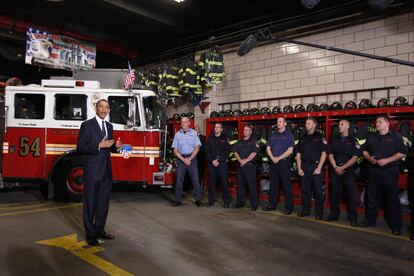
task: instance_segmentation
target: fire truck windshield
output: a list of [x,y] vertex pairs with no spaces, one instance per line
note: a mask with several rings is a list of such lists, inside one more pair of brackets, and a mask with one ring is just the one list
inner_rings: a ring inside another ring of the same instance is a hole
[[167,121],[166,112],[165,108],[158,103],[156,96],[144,96],[143,99],[144,110],[146,123],[146,127],[149,129],[163,129]]

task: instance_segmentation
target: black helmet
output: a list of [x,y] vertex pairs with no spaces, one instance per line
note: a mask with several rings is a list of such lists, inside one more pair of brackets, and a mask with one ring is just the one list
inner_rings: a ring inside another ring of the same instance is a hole
[[243,111],[243,115],[246,116],[250,115],[250,110],[248,109],[244,109]]
[[267,107],[264,107],[260,109],[260,114],[263,115],[269,115],[271,114],[271,110]]
[[345,109],[357,109],[357,104],[353,101],[349,101],[345,103],[344,108]]
[[210,114],[210,118],[215,118],[219,117],[219,113],[216,111],[212,111]]
[[259,115],[260,113],[259,109],[257,108],[253,108],[250,110],[250,114],[253,115]]
[[340,102],[336,101],[332,103],[330,107],[330,110],[338,110],[342,109],[342,106]]
[[187,117],[187,114],[186,113],[182,113],[180,116],[181,118],[186,117]]
[[294,111],[298,113],[303,112],[305,112],[305,107],[301,104],[297,104],[294,109]]
[[319,110],[319,107],[315,104],[312,103],[307,105],[306,110],[308,112],[314,112]]
[[273,106],[272,113],[273,114],[281,113],[281,108],[279,106],[275,106],[274,108]]
[[232,117],[234,114],[235,113],[231,110],[227,110],[226,112],[225,110],[225,116],[228,117]]
[[225,117],[226,115],[225,111],[224,110],[220,110],[222,111],[219,111],[219,117]]
[[397,97],[394,101],[394,106],[407,106],[409,105],[407,99],[403,97]]
[[283,109],[283,113],[293,113],[293,109],[292,106],[288,105],[286,106],[284,106]]
[[325,103],[321,103],[319,107],[319,108],[320,111],[324,111],[328,110],[328,105]]
[[240,109],[236,109],[233,113],[234,114],[232,115],[237,117],[238,116],[242,116],[243,115],[241,110]]
[[385,98],[380,99],[377,103],[377,107],[385,107],[389,106],[389,100]]
[[370,100],[368,99],[362,99],[359,104],[358,107],[361,108],[371,108],[373,106]]
[[187,117],[191,119],[194,119],[194,114],[192,113],[187,113]]

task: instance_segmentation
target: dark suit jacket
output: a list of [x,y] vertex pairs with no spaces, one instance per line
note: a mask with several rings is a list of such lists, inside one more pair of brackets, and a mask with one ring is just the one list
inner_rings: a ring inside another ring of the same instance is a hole
[[[86,181],[96,181],[106,179],[112,179],[112,169],[110,153],[111,151],[116,152],[115,143],[111,148],[101,149],[99,151],[99,144],[104,137],[100,127],[95,117],[82,123],[77,143],[77,150],[85,155],[84,162],[85,160],[84,176]],[[111,123],[106,122],[108,140],[113,139],[113,127]]]

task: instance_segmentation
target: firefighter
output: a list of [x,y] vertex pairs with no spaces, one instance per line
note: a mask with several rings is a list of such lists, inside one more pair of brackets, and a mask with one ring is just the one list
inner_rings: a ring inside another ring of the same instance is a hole
[[259,150],[259,144],[252,138],[253,127],[249,125],[245,125],[243,131],[243,138],[239,140],[234,149],[235,155],[238,162],[237,167],[237,201],[234,207],[239,208],[244,207],[245,201],[246,186],[248,186],[250,203],[252,211],[256,211],[259,204],[258,195],[256,187],[256,168],[255,159]]
[[206,146],[206,157],[208,164],[209,183],[208,202],[206,206],[209,207],[214,205],[216,192],[216,183],[218,179],[219,181],[222,192],[223,206],[224,208],[228,208],[231,200],[228,188],[227,175],[227,158],[231,149],[230,145],[227,138],[223,134],[223,127],[222,123],[215,123],[214,128],[214,134],[210,136],[208,140]]
[[340,208],[339,208],[342,190],[344,191],[348,214],[348,219],[353,227],[357,227],[356,196],[355,173],[354,166],[358,157],[359,145],[355,138],[349,135],[350,122],[344,118],[338,124],[339,135],[333,137],[328,149],[328,158],[332,166],[331,179],[331,202],[330,213],[326,221],[334,221],[339,219],[340,212]]
[[393,235],[401,235],[402,225],[402,216],[399,197],[399,176],[400,172],[398,167],[401,159],[405,157],[407,153],[407,149],[404,144],[402,137],[399,133],[390,130],[390,125],[389,118],[383,114],[377,117],[375,124],[377,130],[376,134],[369,136],[363,148],[363,157],[369,161],[369,179],[367,191],[367,205],[365,221],[360,226],[376,226],[376,222],[380,205],[382,195],[384,196],[387,204],[389,216],[388,221],[391,227]]
[[278,192],[280,183],[283,185],[285,197],[285,205],[284,214],[287,215],[291,214],[293,209],[293,202],[292,187],[290,165],[290,156],[292,155],[294,146],[294,139],[292,134],[286,130],[287,120],[283,117],[277,118],[277,132],[272,134],[271,135],[267,144],[266,151],[271,160],[270,187],[270,192],[268,205],[262,210],[267,211],[275,210],[277,208]]
[[173,207],[177,207],[181,205],[181,200],[184,180],[186,172],[188,171],[192,182],[195,196],[195,203],[197,207],[202,207],[201,198],[201,190],[198,176],[197,161],[197,154],[201,145],[200,139],[198,138],[197,133],[194,129],[190,128],[190,121],[188,117],[181,117],[181,129],[176,133],[171,147],[173,148],[174,154],[177,158],[177,177],[175,195],[175,202],[173,203]]
[[199,152],[197,155],[198,172],[199,176],[199,181],[201,186],[203,186],[204,173],[205,165],[205,152],[206,140],[206,136],[202,134],[199,126],[195,126],[194,128],[197,133],[197,135],[200,140],[201,144]]
[[321,220],[323,215],[324,193],[323,195],[323,165],[326,158],[327,144],[325,138],[315,130],[317,125],[316,120],[312,117],[307,117],[305,126],[306,132],[300,139],[298,143],[296,161],[297,160],[298,173],[301,179],[301,195],[302,209],[298,214],[299,217],[310,216],[312,188],[314,189],[316,202],[315,209],[315,217],[317,220]]

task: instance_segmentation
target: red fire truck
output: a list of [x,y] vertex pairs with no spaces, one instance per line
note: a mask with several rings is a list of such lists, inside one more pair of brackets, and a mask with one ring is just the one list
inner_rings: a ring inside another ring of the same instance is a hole
[[48,190],[48,198],[53,196],[59,200],[67,200],[79,198],[83,191],[83,158],[76,150],[76,143],[81,123],[95,115],[95,105],[98,100],[103,98],[109,101],[111,109],[108,120],[114,125],[114,139],[120,138],[123,143],[131,145],[128,159],[120,153],[112,154],[113,173],[114,183],[125,182],[150,186],[172,187],[173,179],[171,172],[165,172],[162,161],[165,153],[166,127],[165,109],[159,104],[155,93],[147,88],[143,87],[135,87],[130,91],[119,89],[102,89],[98,81],[62,80],[43,80],[41,85],[15,86],[8,86],[5,91],[5,132],[3,146],[3,156],[2,177],[3,181],[33,181],[46,183]]

